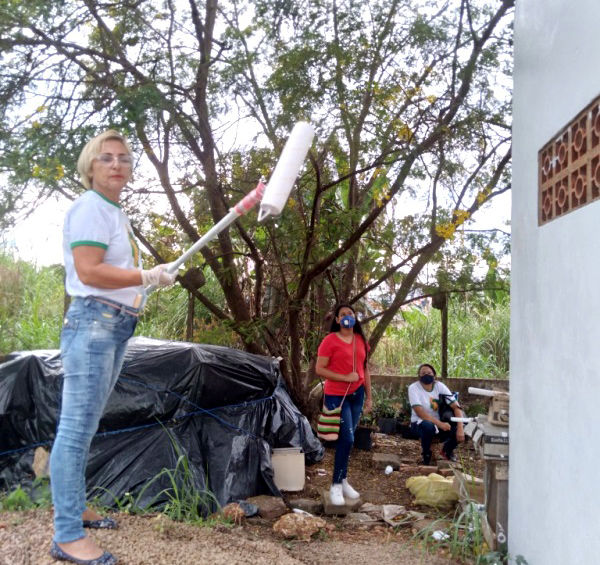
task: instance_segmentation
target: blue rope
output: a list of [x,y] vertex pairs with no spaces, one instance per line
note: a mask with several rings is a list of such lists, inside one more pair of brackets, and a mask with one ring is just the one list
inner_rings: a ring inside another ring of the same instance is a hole
[[[119,380],[130,383],[159,392],[171,394],[185,403],[189,404],[198,410],[181,416],[164,421],[159,421],[155,423],[136,426],[106,432],[96,433],[93,437],[102,437],[144,429],[158,426],[172,421],[176,421],[203,414],[208,415],[227,427],[256,439],[260,437],[251,432],[229,423],[214,413],[216,411],[248,406],[273,399],[275,395],[276,387],[272,395],[264,398],[227,406],[218,407],[211,409],[205,409],[197,405],[188,399],[170,390],[125,378],[120,378]],[[42,446],[50,445],[52,440],[39,443],[16,449],[0,452],[0,457]]]

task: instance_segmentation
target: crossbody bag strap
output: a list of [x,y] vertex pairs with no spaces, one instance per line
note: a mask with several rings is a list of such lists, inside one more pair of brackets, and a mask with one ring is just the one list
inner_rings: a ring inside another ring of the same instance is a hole
[[[356,372],[356,352],[355,335],[357,334],[353,334],[353,339],[352,343],[353,347],[353,372]],[[345,394],[344,395],[342,402],[340,405],[340,407],[342,406],[348,393],[350,387],[352,383],[349,383]]]

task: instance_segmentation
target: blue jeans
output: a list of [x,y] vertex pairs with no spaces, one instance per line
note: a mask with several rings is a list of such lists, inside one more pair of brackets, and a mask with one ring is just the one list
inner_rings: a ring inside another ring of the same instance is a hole
[[[436,428],[432,421],[424,420],[420,423],[414,422],[411,423],[411,429],[412,433],[420,438],[422,450],[423,461],[428,464],[431,459],[431,444],[433,439],[436,434]],[[440,441],[444,441],[443,450],[448,456],[452,455],[454,450],[458,444],[456,437],[457,426],[455,422],[451,422],[451,429],[448,431],[439,430],[439,435]]]
[[64,373],[61,410],[58,429],[50,458],[52,498],[54,506],[55,541],[59,543],[71,542],[85,537],[82,521],[82,514],[86,507],[85,473],[90,444],[95,433],[109,396],[120,373],[128,340],[134,332],[137,322],[137,317],[125,312],[117,303],[113,306],[98,302],[89,297],[85,298],[75,297],[72,302],[65,318],[61,336],[61,356]]
[[[365,391],[363,385],[353,393],[346,396],[342,406],[339,437],[337,441],[334,463],[333,482],[335,484],[341,483],[343,479],[347,479],[348,463],[350,454],[354,441],[354,432],[358,424],[363,407]],[[340,406],[344,397],[333,395],[324,395],[324,403],[327,409],[332,409]]]

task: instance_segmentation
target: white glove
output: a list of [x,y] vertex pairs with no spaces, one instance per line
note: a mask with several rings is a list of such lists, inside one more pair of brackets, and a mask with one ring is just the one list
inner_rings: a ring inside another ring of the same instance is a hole
[[158,287],[165,287],[170,286],[174,283],[177,276],[177,270],[173,273],[166,272],[171,265],[171,263],[167,264],[160,264],[148,270],[142,270],[142,282],[143,286],[148,286],[152,285]]

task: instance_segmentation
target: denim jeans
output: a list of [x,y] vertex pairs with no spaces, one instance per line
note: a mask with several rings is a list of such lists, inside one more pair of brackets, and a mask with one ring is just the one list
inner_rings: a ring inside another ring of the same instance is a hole
[[[347,479],[348,463],[350,454],[354,441],[354,433],[358,424],[363,407],[365,391],[363,385],[353,393],[346,396],[342,406],[339,436],[337,443],[334,461],[333,482],[335,484],[341,483],[343,479]],[[332,409],[340,406],[344,397],[335,395],[324,395],[324,403],[327,409]]]
[[[411,429],[412,433],[420,438],[422,450],[423,461],[429,463],[432,455],[431,448],[432,441],[436,434],[436,428],[432,421],[424,420],[420,423],[414,422],[411,423]],[[451,429],[448,431],[439,430],[439,435],[440,441],[444,441],[443,450],[450,457],[458,444],[456,437],[457,426],[455,422],[451,422]]]
[[113,306],[98,302],[90,297],[85,298],[75,297],[72,302],[65,318],[61,336],[61,356],[64,373],[61,410],[57,434],[52,450],[50,460],[52,497],[54,505],[55,542],[65,543],[85,537],[82,521],[82,514],[86,506],[85,473],[90,444],[95,433],[109,396],[113,389],[121,369],[128,340],[134,332],[137,322],[137,317],[125,312],[117,303]]

